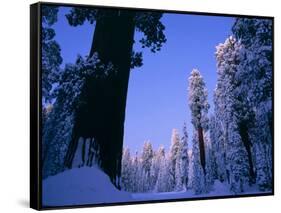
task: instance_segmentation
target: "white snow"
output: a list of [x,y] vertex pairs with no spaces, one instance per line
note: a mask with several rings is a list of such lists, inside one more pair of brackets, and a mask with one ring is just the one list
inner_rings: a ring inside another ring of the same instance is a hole
[[[132,194],[133,199],[136,200],[140,201],[151,200],[162,200],[171,199],[192,198],[202,198],[206,197],[223,196],[236,195],[230,191],[229,188],[230,188],[228,184],[222,183],[220,181],[216,180],[213,186],[213,190],[210,192],[206,194],[194,194],[194,191],[192,190],[176,192],[172,192],[154,193],[138,193]],[[256,185],[251,187],[246,188],[245,192],[241,193],[239,193],[239,195],[246,194],[252,194],[269,193],[267,192],[261,192],[259,191],[257,186]]]
[[82,167],[65,171],[57,175],[49,177],[43,181],[42,198],[43,196],[43,206],[57,206],[74,205],[95,204],[106,203],[127,202],[132,200],[131,194],[127,192],[120,191],[114,187],[110,181],[109,177],[98,168],[96,167]]
[[[210,193],[204,194],[194,194],[193,190],[174,192],[165,192],[159,193],[155,192],[141,193],[131,193],[119,190],[115,188],[106,174],[96,167],[82,167],[69,170],[48,178],[43,181],[43,206],[47,207],[50,206],[63,206],[74,205],[99,204],[139,201],[159,200],[188,198],[194,198],[218,196],[234,195],[229,189],[229,185],[216,180]],[[252,194],[261,193],[256,186],[246,188],[245,192],[240,194]]]

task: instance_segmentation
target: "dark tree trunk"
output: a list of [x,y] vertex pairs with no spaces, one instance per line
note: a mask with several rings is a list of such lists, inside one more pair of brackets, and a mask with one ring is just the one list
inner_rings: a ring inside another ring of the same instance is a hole
[[99,149],[99,165],[110,178],[112,182],[116,187],[120,188],[119,181],[121,173],[121,164],[123,141],[126,102],[130,70],[131,56],[135,28],[134,19],[134,12],[110,10],[101,10],[101,17],[96,21],[96,25],[91,49],[90,56],[97,52],[100,60],[104,63],[112,62],[114,66],[117,70],[117,74],[112,78],[100,79],[91,78],[87,79],[86,83],[82,91],[82,95],[84,102],[83,106],[76,112],[76,120],[74,125],[73,136],[65,159],[65,163],[67,167],[71,168],[73,159],[77,148],[78,139],[81,137],[86,138],[93,138]]
[[268,113],[268,117],[267,115],[268,119],[269,127],[270,128],[271,140],[273,139],[274,135],[273,123],[272,118],[272,113]]
[[198,131],[199,147],[200,155],[200,159],[201,165],[203,169],[204,175],[206,174],[205,167],[206,162],[205,161],[205,150],[204,143],[203,132],[203,128],[200,126],[199,125]]
[[253,165],[251,149],[251,143],[249,138],[248,131],[247,123],[245,122],[241,122],[239,125],[239,131],[242,141],[247,152],[248,159],[249,165],[249,169],[250,181],[251,183],[255,183],[255,175]]

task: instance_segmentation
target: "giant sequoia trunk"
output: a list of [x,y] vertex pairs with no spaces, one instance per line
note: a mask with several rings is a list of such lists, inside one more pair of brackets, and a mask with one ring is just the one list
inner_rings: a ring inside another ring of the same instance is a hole
[[70,168],[78,165],[73,165],[76,151],[78,147],[78,140],[82,145],[82,156],[84,165],[91,165],[91,160],[92,156],[89,156],[93,149],[98,150],[98,164],[110,178],[112,182],[116,187],[120,188],[119,178],[121,171],[121,163],[125,115],[126,102],[130,70],[131,54],[132,50],[135,26],[134,21],[134,12],[130,11],[119,11],[106,9],[100,12],[96,25],[92,45],[90,52],[90,58],[96,51],[101,62],[105,63],[112,62],[117,72],[114,77],[102,79],[88,78],[82,91],[83,105],[77,110],[76,115],[72,138],[65,160],[66,167]]
[[201,165],[203,169],[204,174],[206,174],[205,165],[206,164],[205,159],[205,150],[204,143],[203,132],[203,128],[200,126],[199,125],[198,131],[199,147],[200,155],[200,159]]
[[251,183],[255,183],[255,175],[253,165],[252,155],[251,148],[251,143],[249,137],[247,123],[245,122],[240,122],[239,127],[239,131],[242,141],[247,152],[248,159],[249,165],[249,169],[250,181]]

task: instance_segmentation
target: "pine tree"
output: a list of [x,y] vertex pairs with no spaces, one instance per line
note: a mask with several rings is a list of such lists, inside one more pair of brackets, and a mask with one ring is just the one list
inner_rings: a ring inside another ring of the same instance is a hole
[[124,190],[128,191],[132,191],[133,186],[132,185],[132,160],[130,155],[130,151],[129,148],[124,148],[126,149],[123,149],[122,163],[121,182],[122,183],[121,186]]
[[[219,116],[214,116],[213,114],[210,118],[210,139],[212,147],[213,155],[213,164],[215,168],[215,175],[214,173],[215,178],[221,181],[221,182],[228,181],[227,177],[226,166],[226,141],[223,136],[222,127],[220,122],[219,121]],[[215,112],[217,108],[215,103]]]
[[167,161],[165,155],[165,151],[163,147],[162,146],[161,151],[157,153],[159,153],[159,170],[157,179],[155,187],[155,191],[158,192],[166,192],[168,191],[167,186]]
[[[217,54],[219,60],[218,67],[219,74],[216,95],[216,104],[220,117],[224,119],[223,125],[224,129],[224,137],[229,138],[228,130],[232,120],[234,125],[237,129],[247,154],[247,160],[249,164],[249,179],[251,183],[257,182],[261,190],[271,189],[272,183],[272,92],[272,21],[265,19],[257,19],[237,18],[232,29],[233,33],[236,38],[232,37],[223,44]],[[223,118],[222,114],[226,115]],[[229,143],[233,142],[229,140]]]
[[213,146],[210,139],[209,131],[204,134],[204,139],[206,147],[206,167],[205,184],[206,192],[208,192],[212,190],[212,187],[214,183],[214,181],[216,177],[216,166],[214,157],[214,153]]
[[241,137],[239,133],[237,125],[235,125],[235,122],[231,122],[230,127],[232,130],[229,135],[229,142],[227,146],[228,150],[227,155],[228,168],[230,175],[230,190],[236,194],[238,194],[244,191],[245,185],[247,185],[249,181],[249,163],[244,159],[247,159],[247,153],[242,141]]
[[121,171],[121,159],[122,151],[127,93],[130,73],[131,68],[142,65],[142,53],[133,51],[134,38],[134,34],[136,30],[143,32],[143,36],[139,41],[143,48],[147,47],[153,52],[159,51],[166,40],[164,33],[165,26],[160,21],[163,13],[155,12],[150,12],[125,10],[113,9],[115,10],[76,7],[72,7],[66,15],[67,20],[70,25],[75,27],[81,25],[88,21],[91,24],[96,23],[93,27],[94,31],[91,47],[89,51],[89,59],[97,52],[103,65],[111,62],[116,68],[116,74],[111,80],[105,81],[103,80],[99,81],[93,80],[91,75],[81,89],[84,91],[83,100],[84,106],[80,108],[76,113],[74,123],[73,136],[69,147],[68,156],[65,162],[66,167],[71,168],[73,157],[76,151],[72,148],[77,146],[77,142],[80,137],[86,137],[94,138],[100,149],[100,167],[110,178],[113,184],[118,188],[120,187],[116,181],[120,177]]
[[53,95],[51,91],[53,87],[53,84],[58,82],[58,77],[60,69],[60,66],[62,62],[61,51],[59,44],[54,39],[56,34],[54,29],[51,27],[57,22],[58,6],[42,6],[42,34],[41,32],[42,37],[41,41],[42,49],[42,97],[43,107],[47,105],[52,103]]
[[233,32],[237,39],[239,39],[244,46],[243,52],[241,54],[242,59],[237,74],[236,81],[240,83],[238,93],[244,92],[240,99],[244,102],[248,101],[250,106],[253,110],[254,118],[251,118],[254,123],[250,132],[249,138],[252,139],[255,156],[256,178],[258,184],[261,190],[267,190],[272,188],[272,149],[273,131],[272,108],[272,92],[273,56],[272,42],[273,25],[272,20],[268,19],[259,19],[237,18],[232,29]]
[[182,191],[183,189],[183,181],[182,164],[182,152],[183,146],[181,142],[180,142],[178,151],[176,157],[175,174],[175,184],[174,191]]
[[188,87],[189,95],[189,105],[191,112],[192,119],[192,123],[194,127],[198,132],[199,149],[200,155],[200,162],[203,169],[204,174],[206,173],[205,169],[206,161],[204,139],[203,131],[206,131],[208,128],[208,119],[207,114],[210,107],[207,100],[207,92],[204,80],[200,73],[198,69],[193,69],[189,78],[189,89]]
[[[253,158],[250,138],[249,135],[250,129],[252,125],[252,111],[249,105],[249,101],[241,97],[247,97],[247,96],[242,89],[236,78],[241,61],[241,52],[243,52],[243,45],[232,36],[228,37],[225,42],[225,43],[218,45],[216,54],[217,64],[218,81],[215,93],[215,105],[217,118],[222,121],[221,125],[223,132],[223,139],[224,143],[228,148],[226,152],[226,156],[232,152],[232,148],[229,144],[237,144],[231,140],[237,140],[237,137],[231,137],[234,131],[238,131],[242,144],[247,152],[246,158],[240,159],[242,161],[247,161],[249,165],[249,180],[254,180],[254,175]],[[230,177],[233,176],[232,170],[226,170],[227,179],[231,182]],[[243,155],[237,155],[240,157],[246,157]],[[232,128],[234,127],[238,128],[235,130]],[[227,169],[230,165],[226,165]]]
[[181,173],[181,179],[182,185],[184,190],[187,190],[188,186],[189,178],[188,180],[189,174],[189,164],[188,147],[188,135],[186,127],[186,123],[184,123],[183,130],[183,135],[181,139],[181,161],[180,165]]
[[191,185],[193,190],[195,194],[201,194],[206,192],[205,187],[205,182],[204,173],[201,164],[200,165],[199,151],[198,132],[194,130],[193,132],[192,145],[192,151],[191,164],[192,168],[191,179]]
[[131,178],[132,190],[130,191],[135,192],[139,192],[140,190],[140,182],[139,184],[140,178],[140,169],[141,171],[139,159],[138,152],[136,152],[134,158],[133,156],[132,167],[132,174]]
[[158,180],[159,173],[162,161],[165,161],[165,151],[163,146],[161,145],[157,151],[154,155],[153,159],[152,160],[151,177],[151,188],[154,189],[155,189],[157,180]]
[[[171,144],[169,153],[168,158],[168,165],[167,165],[169,173],[169,182],[167,183],[169,186],[170,191],[171,191],[175,190],[177,181],[177,178],[179,182],[180,180],[180,157],[180,137],[177,129],[173,129],[172,132],[171,140]],[[177,173],[176,175],[176,171],[177,169]]]
[[[52,102],[54,97],[52,90],[53,84],[57,82],[58,76],[59,68],[62,62],[62,58],[60,52],[60,47],[58,43],[54,39],[55,35],[55,31],[52,27],[57,21],[58,7],[54,6],[50,7],[44,6],[42,8],[42,36],[41,40],[42,50],[42,111],[42,127],[43,135],[47,132],[51,132],[49,123],[53,113],[52,113],[54,106]],[[53,174],[63,170],[60,164],[60,147],[56,146],[49,141],[45,138],[43,138],[42,143],[42,160],[43,168],[49,154],[53,154],[52,155],[53,162],[48,162],[48,172],[45,172],[46,168],[43,169],[43,178],[51,174]],[[51,134],[55,134],[54,132]]]
[[143,191],[147,191],[151,190],[151,171],[153,155],[153,149],[151,144],[149,141],[145,141],[142,152],[141,160],[142,174],[144,182],[143,183]]
[[[71,148],[75,150],[72,161],[73,161],[78,151],[82,159],[78,159],[81,161],[89,158],[88,153],[90,153],[94,148],[96,153],[99,149],[97,145],[95,138],[90,138],[91,144],[88,151],[84,152],[81,149],[76,151],[76,148],[81,146],[73,147],[70,146],[70,142],[74,136],[72,131],[74,127],[75,111],[79,108],[83,106],[83,102],[81,100],[81,96],[83,96],[81,89],[85,82],[85,80],[89,75],[99,79],[110,78],[115,72],[111,64],[105,65],[101,63],[96,54],[91,58],[85,58],[78,56],[75,64],[67,64],[64,69],[60,71],[59,83],[54,92],[56,99],[49,115],[45,122],[42,136],[43,144],[43,153],[42,166],[43,178],[59,173],[65,169],[65,159],[69,157],[68,153]],[[83,144],[89,141],[88,138],[79,137],[77,141],[82,141]],[[83,164],[90,166],[95,162],[83,162]],[[98,161],[99,163],[99,159],[94,159]]]

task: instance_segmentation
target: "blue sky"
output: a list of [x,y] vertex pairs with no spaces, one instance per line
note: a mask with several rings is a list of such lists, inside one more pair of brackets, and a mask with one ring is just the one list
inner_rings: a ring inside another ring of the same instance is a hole
[[[165,33],[167,41],[163,46],[160,52],[153,53],[146,49],[142,49],[144,65],[131,71],[127,101],[124,142],[124,146],[128,146],[132,151],[141,150],[143,144],[145,140],[150,140],[155,150],[162,144],[168,149],[170,145],[172,128],[178,128],[181,134],[183,123],[186,122],[190,141],[192,132],[192,127],[190,115],[190,111],[188,107],[188,78],[190,73],[193,68],[199,69],[205,80],[209,94],[208,97],[212,112],[213,104],[212,97],[216,82],[216,63],[214,54],[215,50],[215,46],[224,41],[227,36],[231,35],[231,27],[235,18],[194,15],[164,14],[162,21],[166,28]],[[63,61],[63,68],[65,63],[74,63],[78,54],[84,56],[88,54],[90,49],[94,30],[94,25],[85,22],[83,26],[73,27],[69,26],[65,17],[68,8],[61,8],[59,12],[58,22],[53,26],[56,32],[56,40],[60,44]],[[141,48],[137,41],[133,49],[140,50]],[[135,36],[136,40],[142,36],[139,32]]]

